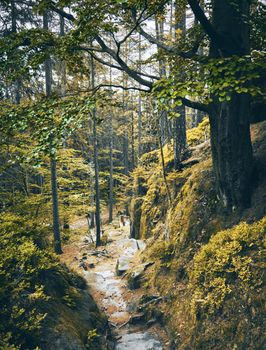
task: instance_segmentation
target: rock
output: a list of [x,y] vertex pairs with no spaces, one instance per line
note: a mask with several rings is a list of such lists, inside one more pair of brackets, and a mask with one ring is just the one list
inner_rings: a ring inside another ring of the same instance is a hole
[[126,256],[121,256],[117,261],[116,268],[116,272],[117,276],[121,276],[123,274],[128,271],[129,267],[130,257]]
[[147,321],[147,326],[149,327],[155,324],[155,323],[158,321],[154,318],[151,319]]
[[81,262],[79,265],[79,267],[83,268],[86,272],[87,270],[87,264],[85,262]]
[[128,280],[128,287],[132,290],[140,288],[141,284],[141,279],[143,276],[143,271],[141,270],[137,271],[134,271],[129,275]]
[[117,342],[116,349],[117,350],[152,350],[163,350],[163,347],[159,340],[156,339],[155,336],[147,332],[143,333],[134,333],[124,334],[121,339]]
[[134,271],[129,274],[128,281],[128,287],[133,290],[136,289],[140,288],[141,284],[141,281],[144,277],[144,272],[148,267],[153,265],[155,263],[153,262],[148,262],[146,263],[141,265]]
[[145,315],[144,313],[140,313],[138,314],[132,315],[129,321],[129,323],[135,325],[144,321],[145,319]]

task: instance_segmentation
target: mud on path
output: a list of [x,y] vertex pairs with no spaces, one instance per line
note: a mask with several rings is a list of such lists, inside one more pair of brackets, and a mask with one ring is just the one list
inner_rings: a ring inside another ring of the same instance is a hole
[[[128,288],[126,278],[123,272],[140,264],[139,252],[145,248],[145,242],[129,238],[129,222],[121,228],[117,219],[110,225],[105,225],[103,228],[105,236],[108,237],[107,244],[96,249],[91,243],[91,237],[85,235],[77,237],[77,240],[64,247],[64,253],[61,258],[69,267],[81,273],[88,283],[91,293],[99,307],[107,316],[115,342],[114,349],[119,350],[165,350],[169,349],[169,345],[166,334],[162,327],[156,322],[143,322],[143,320],[138,321],[138,310],[137,312],[138,301],[143,295],[142,289],[131,290]],[[80,222],[76,222],[73,227],[81,227],[87,223],[82,219]],[[117,263],[118,261],[121,276],[117,276]]]

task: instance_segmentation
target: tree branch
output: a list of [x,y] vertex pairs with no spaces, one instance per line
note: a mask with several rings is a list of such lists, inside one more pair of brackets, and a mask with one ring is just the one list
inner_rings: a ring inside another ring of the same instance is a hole
[[130,86],[132,87],[126,87],[122,85],[112,84],[99,84],[99,85],[95,87],[95,89],[96,91],[104,87],[120,89],[125,90],[133,90],[146,92],[150,92],[150,89],[148,90],[138,87]]
[[74,21],[75,19],[75,17],[71,14],[68,13],[61,9],[56,7],[56,5],[52,0],[49,4],[49,8],[61,16],[71,21]]
[[147,80],[142,78],[136,71],[131,69],[121,57],[116,52],[106,45],[102,38],[96,34],[95,39],[98,43],[104,52],[108,53],[115,61],[119,64],[123,71],[125,71],[128,75],[139,83],[149,88],[150,89],[152,88],[153,82]]
[[191,108],[203,111],[207,113],[209,113],[209,109],[208,105],[198,102],[192,101],[186,98],[181,98],[182,103],[186,106]]
[[[137,25],[137,29],[141,35],[145,38],[151,43],[156,45],[160,48],[172,54],[177,55],[183,58],[188,59],[200,60],[204,58],[206,57],[204,56],[195,55],[199,44],[195,45],[194,45],[193,49],[186,52],[178,49],[177,47],[168,45],[161,41],[156,38],[144,30],[140,24],[138,27]],[[136,23],[136,18],[134,12],[132,12],[132,17],[135,23]]]
[[188,2],[195,16],[200,23],[206,33],[212,41],[218,48],[222,48],[223,44],[223,40],[222,38],[216,31],[209,20],[206,16],[198,1],[196,0],[188,0]]
[[[100,63],[111,68],[118,69],[116,70],[124,71],[124,70],[121,66],[115,65],[109,62],[105,61],[99,57],[94,54],[95,53],[90,52],[90,50],[88,47],[88,51],[92,57]],[[153,75],[152,75],[138,71],[132,69],[132,73],[133,72],[137,74],[151,79],[158,80],[160,79],[160,77]]]

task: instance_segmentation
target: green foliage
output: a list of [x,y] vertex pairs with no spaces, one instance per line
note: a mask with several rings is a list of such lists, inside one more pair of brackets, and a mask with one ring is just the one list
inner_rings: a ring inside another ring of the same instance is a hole
[[248,94],[252,96],[265,96],[265,92],[262,85],[258,81],[265,67],[265,52],[253,51],[251,55],[240,57],[236,56],[228,58],[214,59],[209,59],[204,62],[200,71],[196,69],[195,63],[189,62],[189,70],[185,71],[181,81],[179,73],[168,78],[163,78],[155,84],[153,90],[158,102],[158,108],[161,110],[167,110],[171,113],[173,117],[177,117],[174,109],[182,104],[182,99],[189,95],[196,100],[208,104],[217,98],[220,102],[226,101],[230,101],[233,93],[244,94]]
[[31,154],[28,155],[27,160],[30,161],[35,160],[36,164],[40,161],[40,157],[44,155],[56,156],[57,150],[64,140],[71,135],[77,127],[82,127],[84,118],[88,118],[88,114],[91,110],[94,104],[93,100],[87,96],[81,96],[74,98],[70,98],[58,99],[56,96],[49,99],[45,97],[33,102],[26,101],[18,106],[7,103],[3,103],[3,108],[0,115],[0,130],[3,136],[2,142],[9,138],[17,132],[30,132],[32,138],[36,143]]
[[1,306],[0,317],[0,335],[7,344],[10,340],[16,344],[21,344],[26,348],[30,339],[34,345],[38,337],[38,333],[45,318],[46,314],[38,310],[40,302],[44,303],[50,299],[44,290],[44,285],[41,284],[41,275],[50,270],[57,269],[58,263],[53,255],[47,251],[40,249],[37,244],[39,235],[43,234],[35,227],[30,225],[27,217],[23,218],[6,212],[2,214],[0,221],[0,229],[1,233],[0,240],[0,302]]
[[210,133],[210,129],[209,122],[208,118],[204,118],[204,119],[196,128],[188,129],[187,132],[187,142],[189,146],[194,146],[199,144],[209,139]]
[[165,240],[161,241],[158,241],[152,248],[150,252],[150,257],[157,260],[159,259],[160,261],[160,265],[164,267],[169,267],[171,264],[171,262],[175,255],[175,246],[174,242],[170,241],[166,241]]
[[87,337],[87,341],[86,346],[88,350],[92,350],[96,348],[95,347],[98,345],[99,339],[99,335],[97,331],[97,329],[93,329],[89,331]]

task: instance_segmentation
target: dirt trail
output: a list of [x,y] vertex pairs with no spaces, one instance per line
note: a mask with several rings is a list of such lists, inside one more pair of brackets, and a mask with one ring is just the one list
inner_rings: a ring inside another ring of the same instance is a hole
[[[139,289],[133,291],[128,289],[126,279],[123,274],[118,277],[116,273],[118,259],[120,262],[119,267],[121,270],[130,268],[139,264],[139,251],[145,249],[145,243],[142,241],[137,241],[129,238],[129,225],[128,221],[124,227],[119,227],[119,223],[117,219],[110,225],[105,225],[103,229],[108,239],[107,244],[96,249],[90,244],[91,237],[85,236],[79,238],[79,240],[64,247],[64,253],[62,258],[68,266],[81,272],[87,281],[90,287],[90,291],[99,307],[107,316],[116,342],[115,350],[167,350],[169,347],[166,335],[161,326],[155,322],[148,326],[147,323],[138,322],[136,317],[138,301],[144,293]],[[75,223],[74,227],[79,227],[86,223],[82,221]],[[132,318],[136,321],[132,325]]]

